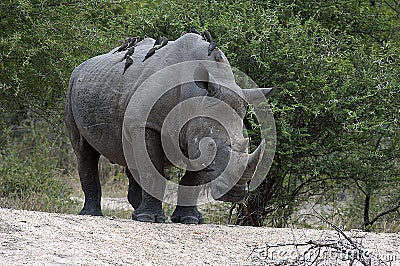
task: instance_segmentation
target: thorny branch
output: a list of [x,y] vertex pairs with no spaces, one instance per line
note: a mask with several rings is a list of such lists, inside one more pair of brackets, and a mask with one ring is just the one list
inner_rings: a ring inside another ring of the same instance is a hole
[[[316,216],[328,224],[338,233],[339,237],[336,239],[328,238],[321,240],[310,240],[303,242],[268,244],[254,249],[247,259],[251,259],[252,263],[256,265],[284,265],[299,266],[328,265],[361,265],[365,266],[380,265],[389,265],[364,248],[361,242],[350,237],[337,226],[318,213]],[[286,256],[281,257],[277,256],[280,254],[279,249],[284,247],[287,248],[292,248],[297,256],[293,257],[289,257],[290,252],[283,252]]]
[[377,220],[383,216],[385,216],[386,215],[400,210],[400,200],[395,206],[390,209],[387,210],[382,212],[375,216],[375,218],[371,220],[368,224],[364,224],[364,226],[368,226],[374,224]]

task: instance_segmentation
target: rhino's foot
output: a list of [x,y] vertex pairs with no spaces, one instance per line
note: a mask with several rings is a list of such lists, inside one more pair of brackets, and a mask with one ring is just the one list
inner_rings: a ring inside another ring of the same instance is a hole
[[175,223],[190,224],[203,224],[204,222],[204,216],[197,209],[197,207],[193,206],[177,206],[171,217],[171,221]]
[[159,223],[163,223],[167,220],[163,212],[162,208],[162,204],[161,200],[157,199],[143,191],[142,196],[142,201],[140,205],[134,212],[132,215],[132,219],[138,221],[144,222]]
[[85,201],[84,205],[82,209],[79,213],[79,215],[84,215],[99,216],[103,216],[101,209],[100,201],[100,197],[96,198],[93,198],[85,197]]
[[88,208],[84,207],[79,213],[79,215],[84,215],[99,216],[103,216],[101,209],[95,208]]
[[136,209],[132,215],[132,219],[138,221],[142,222],[159,223],[163,223],[166,221],[166,217],[162,211],[160,212],[153,213],[153,212],[146,211],[140,212],[142,211],[136,211]]

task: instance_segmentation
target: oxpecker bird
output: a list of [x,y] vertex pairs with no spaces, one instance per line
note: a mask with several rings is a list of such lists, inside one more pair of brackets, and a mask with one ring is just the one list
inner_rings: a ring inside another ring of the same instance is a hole
[[211,39],[211,35],[209,31],[207,30],[206,29],[203,33],[203,35],[204,39],[208,42],[209,42],[213,41]]
[[129,42],[128,43],[130,42],[132,38],[130,37],[128,37],[124,40],[120,40],[118,41],[122,44]]
[[215,40],[214,40],[209,44],[208,49],[208,56],[210,56],[212,52],[216,47],[217,45]]
[[166,46],[168,42],[168,38],[164,36],[160,36],[162,37],[158,37],[156,41],[154,43],[153,47],[157,48],[155,49],[157,50],[165,46],[165,44]]
[[168,44],[168,40],[169,41],[167,37],[163,36],[162,42],[161,43],[161,47],[163,47]]
[[136,46],[136,45],[140,39],[140,36],[135,36],[137,37],[132,37],[128,44],[128,47],[127,48],[133,47]]
[[141,62],[143,62],[153,55],[157,49],[156,47],[152,47],[145,56],[144,60]]
[[126,59],[132,55],[133,55],[133,54],[135,50],[135,46],[133,46],[129,48],[128,49],[125,54],[121,61],[125,60]]
[[164,37],[162,36],[161,36],[157,38],[153,46],[154,47],[158,45],[161,45],[162,42]]
[[131,39],[130,37],[126,39],[125,42],[124,41],[121,45],[113,54],[119,52],[126,50],[128,48],[130,41],[131,43],[132,37]]
[[168,44],[168,38],[164,36],[160,37],[155,41],[155,42],[153,47],[157,50],[163,47]]
[[122,74],[123,75],[124,75],[126,71],[129,67],[130,66],[133,64],[133,60],[131,56],[127,56],[125,63],[124,70]]
[[190,31],[192,33],[198,34],[201,35],[199,31],[197,31],[195,27],[191,26]]

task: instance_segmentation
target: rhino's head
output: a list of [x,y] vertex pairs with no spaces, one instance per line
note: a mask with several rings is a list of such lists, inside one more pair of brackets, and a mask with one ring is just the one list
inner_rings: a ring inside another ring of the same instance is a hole
[[[196,162],[195,168],[199,169],[195,173],[202,183],[211,182],[211,195],[217,200],[232,202],[239,202],[243,200],[247,194],[248,188],[248,183],[252,178],[264,152],[265,145],[264,140],[253,153],[248,153],[249,147],[248,139],[243,137],[243,119],[245,115],[247,106],[247,102],[256,102],[259,100],[264,100],[272,91],[272,89],[258,89],[242,90],[238,93],[232,90],[211,82],[196,82],[197,86],[207,91],[207,100],[197,105],[197,107],[207,109],[213,117],[205,116],[188,121],[186,128],[185,144],[188,157]],[[223,121],[217,121],[219,117]],[[204,159],[195,161],[199,158]]]
[[229,202],[239,202],[243,200],[247,194],[248,190],[248,183],[252,178],[263,154],[265,145],[263,141],[254,152],[249,154],[247,148],[248,140],[243,138],[234,140],[234,142],[227,141],[222,137],[213,136],[209,145],[216,145],[217,150],[213,161],[197,174],[204,180],[211,181],[211,194],[214,199]]

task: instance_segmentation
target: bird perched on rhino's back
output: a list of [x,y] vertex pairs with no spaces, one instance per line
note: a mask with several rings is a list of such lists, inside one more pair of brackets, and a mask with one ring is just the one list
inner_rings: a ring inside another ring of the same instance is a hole
[[125,63],[124,69],[122,75],[124,75],[126,71],[133,63],[133,58],[131,56],[127,56]]
[[122,43],[120,47],[115,51],[113,52],[115,53],[124,51],[130,48],[135,46],[138,42],[140,39],[140,37],[138,36],[134,37],[127,37],[125,41],[121,41]]
[[154,46],[153,47],[152,46],[146,54],[142,62],[143,62],[145,61],[153,55],[156,53],[154,52],[158,49]]
[[132,37],[128,45],[128,48],[133,47],[140,41],[140,36],[135,36],[137,37]]
[[143,62],[147,60],[150,57],[155,54],[156,50],[158,50],[162,48],[163,47],[168,44],[168,38],[164,36],[160,36],[162,37],[157,38],[155,42],[154,43],[153,47],[151,48],[150,49],[145,56],[145,59],[144,57]]
[[153,46],[157,50],[168,44],[168,38],[164,36],[160,36],[162,37],[157,38]]
[[118,47],[119,48],[115,51],[113,52],[115,53],[123,51],[127,49],[132,40],[132,39],[133,38],[129,37],[120,45],[122,46]]
[[162,45],[161,44],[163,40],[163,36],[161,36],[157,38],[153,46],[153,47],[158,45]]
[[223,56],[221,50],[220,50],[217,48],[215,48],[214,57],[215,61],[223,63],[225,62],[223,58]]
[[161,47],[163,47],[168,44],[169,41],[167,37],[163,36],[162,42],[161,43]]
[[121,61],[122,61],[133,55],[133,54],[135,50],[135,46],[133,46],[129,48],[128,49],[125,54]]

